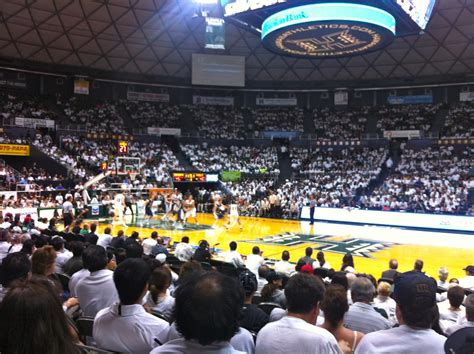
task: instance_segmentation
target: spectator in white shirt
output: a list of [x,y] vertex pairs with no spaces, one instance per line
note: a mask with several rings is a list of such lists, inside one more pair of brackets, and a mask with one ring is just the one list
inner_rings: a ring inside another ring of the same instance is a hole
[[0,262],[8,255],[10,247],[11,247],[10,240],[11,242],[11,235],[9,231],[5,229],[1,230],[0,231]]
[[449,328],[457,324],[465,315],[465,311],[461,307],[462,304],[465,297],[465,292],[463,288],[457,285],[450,287],[447,293],[449,307],[443,305],[443,303],[438,303],[439,311],[439,321],[440,327],[445,334]]
[[314,325],[318,316],[320,307],[320,303],[324,296],[324,285],[320,279],[312,275],[299,273],[293,276],[289,279],[285,288],[285,292],[287,299],[288,314],[281,319],[275,322],[271,322],[261,329],[257,337],[256,350],[256,354],[277,354],[281,353],[310,354],[342,353],[334,336],[326,330]]
[[377,295],[374,299],[374,308],[381,309],[385,311],[392,326],[397,323],[395,312],[396,304],[394,300],[390,298],[391,290],[391,286],[388,282],[380,281],[377,287]]
[[65,242],[63,238],[59,236],[54,236],[51,241],[51,244],[55,250],[57,255],[55,263],[55,273],[58,273],[63,274],[64,272],[63,268],[65,264],[73,255],[70,251],[64,248]]
[[449,283],[448,282],[449,272],[447,268],[445,267],[440,267],[438,271],[438,275],[439,279],[437,282],[438,289],[439,288],[441,288],[447,290],[448,288]]
[[289,251],[285,250],[282,253],[282,255],[281,260],[275,263],[275,267],[274,268],[277,273],[285,275],[289,277],[294,271],[295,273],[295,265],[289,262],[290,256],[290,255]]
[[146,303],[151,310],[158,312],[171,320],[173,317],[173,312],[175,303],[175,299],[169,294],[169,289],[172,279],[172,275],[170,269],[166,266],[162,266],[154,269],[149,280],[149,291],[146,298]]
[[258,246],[254,246],[252,250],[252,254],[248,254],[246,261],[246,267],[251,271],[257,276],[258,276],[258,271],[260,266],[263,265],[264,261],[263,257],[260,255],[264,252],[261,252],[259,247]]
[[165,353],[186,354],[204,353],[229,354],[239,354],[244,353],[235,349],[229,342],[239,329],[238,321],[240,317],[243,303],[243,292],[238,283],[233,279],[216,272],[209,272],[189,279],[176,290],[176,300],[175,309],[177,329],[184,338],[174,339],[153,350],[151,354]]
[[330,263],[325,260],[324,253],[321,251],[320,250],[317,254],[317,260],[313,262],[312,267],[313,265],[313,269],[319,268],[330,269],[331,269]]
[[368,278],[361,277],[354,280],[354,281],[351,287],[351,297],[353,304],[349,309],[344,318],[344,326],[352,330],[361,332],[365,334],[385,329],[391,328],[390,322],[374,309],[371,305],[375,292],[375,287]]
[[98,236],[97,244],[105,249],[110,246],[113,239],[113,238],[111,235],[111,229],[112,228],[108,227],[104,229],[104,234]]
[[366,334],[356,349],[356,354],[367,354],[390,353],[394,354],[411,353],[421,353],[440,354],[444,353],[444,345],[446,338],[436,333],[431,328],[435,321],[437,316],[436,309],[436,291],[437,287],[434,279],[428,277],[421,272],[411,271],[402,274],[394,280],[394,299],[397,303],[396,314],[400,327],[390,329]]
[[83,262],[84,268],[88,270],[90,274],[79,281],[75,290],[80,303],[81,308],[85,316],[95,316],[101,310],[112,305],[118,298],[117,292],[113,280],[113,272],[109,270],[105,269],[107,265],[108,261],[105,249],[97,245],[91,245],[83,251]]
[[114,282],[120,300],[111,306],[100,311],[95,317],[93,329],[93,337],[99,347],[112,351],[139,354],[148,354],[153,348],[157,346],[155,339],[161,332],[169,330],[169,323],[146,312],[142,304],[145,295],[148,289],[148,283],[151,273],[150,268],[144,260],[131,258],[126,260],[119,264],[113,275]]
[[192,247],[189,243],[189,237],[187,236],[183,236],[181,242],[176,246],[175,251],[175,255],[180,261],[185,262],[189,261],[191,260],[193,255],[194,255],[194,251]]
[[466,273],[466,276],[462,278],[459,279],[459,285],[465,289],[469,290],[474,291],[474,265],[470,265],[463,269]]
[[471,294],[466,297],[464,303],[466,314],[465,320],[458,320],[458,324],[454,325],[447,329],[446,334],[449,336],[453,333],[462,328],[469,327],[474,327],[474,294]]
[[243,267],[245,266],[241,256],[239,252],[237,252],[237,244],[235,241],[231,241],[229,245],[230,250],[228,252],[224,252],[224,254],[223,254],[225,262],[229,263],[233,265],[237,268]]
[[152,254],[152,250],[157,244],[158,233],[155,231],[153,231],[150,237],[151,238],[144,239],[142,243],[143,249],[143,253],[146,255],[150,255]]

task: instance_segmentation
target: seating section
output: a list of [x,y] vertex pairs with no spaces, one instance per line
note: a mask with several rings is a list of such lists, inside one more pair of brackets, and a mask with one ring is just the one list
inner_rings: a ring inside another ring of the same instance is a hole
[[197,128],[200,135],[210,139],[245,139],[245,127],[243,113],[240,109],[215,106],[190,106],[189,109],[193,117],[194,123]]
[[4,91],[0,91],[0,116],[7,118],[23,117],[28,118],[56,120],[58,118],[56,113],[51,110],[45,102],[44,100],[39,97],[32,96],[25,94],[21,94]]
[[377,109],[375,113],[378,118],[377,129],[382,132],[386,130],[420,130],[427,132],[431,127],[435,116],[442,105],[397,105],[395,106],[384,106]]
[[304,132],[304,112],[301,108],[293,107],[291,108],[259,108],[251,110],[253,117],[255,130],[260,131],[291,131]]
[[420,211],[442,213],[462,213],[468,209],[467,201],[469,185],[473,186],[468,173],[472,167],[472,158],[474,154],[474,149],[469,147],[457,152],[451,147],[440,146],[428,148],[415,151],[409,149],[404,151],[400,162],[393,173],[384,181],[383,185],[376,189],[368,199],[367,203],[370,207],[388,210],[399,210]]
[[179,106],[160,103],[142,102],[126,101],[122,101],[123,106],[131,118],[134,124],[138,127],[153,127],[174,128],[179,127],[181,112]]
[[441,137],[470,138],[474,137],[474,103],[465,103],[459,104],[450,109],[447,115],[444,126],[441,131]]
[[243,173],[251,174],[270,173],[268,174],[279,175],[278,158],[275,148],[267,147],[258,147],[232,146],[228,147],[224,146],[208,146],[207,144],[195,145],[186,144],[180,147],[194,168],[203,171],[239,171]]
[[362,134],[364,133],[370,111],[370,107],[364,107],[358,110],[346,109],[348,110],[333,110],[329,108],[317,109],[313,109],[314,124],[318,138],[319,139],[337,140],[340,139],[348,140],[355,139],[360,139]]
[[120,134],[126,134],[127,132],[124,125],[123,119],[118,113],[116,104],[112,103],[98,101],[88,98],[74,96],[60,106],[71,124],[75,124],[89,132],[99,133]]

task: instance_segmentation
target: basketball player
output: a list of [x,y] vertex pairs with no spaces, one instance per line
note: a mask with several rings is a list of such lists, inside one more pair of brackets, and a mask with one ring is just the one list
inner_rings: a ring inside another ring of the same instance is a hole
[[173,204],[172,193],[170,193],[165,196],[164,204],[165,202],[165,213],[163,217],[162,216],[162,221],[169,221],[169,216],[171,215],[172,211]]
[[226,214],[227,208],[223,203],[223,202],[221,198],[222,197],[216,196],[214,201],[213,212],[215,219],[215,221],[212,227],[214,227],[218,224],[219,220],[223,220],[224,219]]
[[238,204],[229,204],[229,220],[227,224],[225,225],[226,229],[229,229],[233,227],[237,224],[239,225],[240,231],[244,230],[240,221]]
[[185,212],[184,218],[184,222],[187,223],[189,219],[193,218],[196,224],[198,223],[197,216],[196,204],[194,199],[193,198],[192,194],[189,194],[186,199],[183,203],[183,207]]
[[114,203],[114,216],[112,224],[114,226],[120,223],[123,227],[128,227],[126,223],[125,222],[124,212],[125,206],[125,198],[121,191],[120,191],[115,195],[113,205]]

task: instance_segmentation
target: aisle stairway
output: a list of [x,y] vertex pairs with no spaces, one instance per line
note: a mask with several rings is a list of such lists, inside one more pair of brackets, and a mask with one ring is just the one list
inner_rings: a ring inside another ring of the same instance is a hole
[[436,137],[438,137],[440,133],[440,132],[444,126],[449,109],[444,108],[446,109],[440,109],[436,114],[432,123],[432,125],[429,131],[430,133]]
[[314,134],[316,133],[314,123],[314,117],[312,112],[310,111],[305,111],[304,118],[303,126],[304,128],[304,133],[307,134]]
[[166,136],[166,135],[161,137],[161,142],[164,143],[171,149],[178,160],[181,167],[182,167],[187,171],[191,171],[194,169],[193,167],[182,151],[180,147],[178,139],[174,136]]
[[128,133],[133,134],[134,132],[134,128],[139,128],[135,126],[135,123],[123,105],[117,104],[117,111],[119,115],[122,119],[125,127]]
[[193,118],[193,115],[191,111],[186,107],[182,107],[181,110],[182,113],[180,117],[179,126],[181,128],[182,132],[189,133],[195,133],[199,130]]
[[282,153],[280,149],[279,147],[278,153],[279,167],[280,171],[278,183],[282,183],[287,179],[291,179],[292,175],[291,160],[289,156],[289,152],[288,151],[284,153]]

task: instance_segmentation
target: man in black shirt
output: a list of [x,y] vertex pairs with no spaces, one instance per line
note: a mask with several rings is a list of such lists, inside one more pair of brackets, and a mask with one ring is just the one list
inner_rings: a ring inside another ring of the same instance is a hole
[[85,235],[85,241],[87,244],[91,244],[96,245],[98,240],[98,236],[96,233],[97,228],[97,224],[93,223],[90,226],[90,231],[89,233]]
[[257,333],[261,328],[267,324],[269,320],[269,316],[265,312],[260,309],[254,304],[252,304],[252,299],[254,294],[257,289],[257,281],[256,277],[252,272],[248,270],[243,270],[239,275],[239,280],[244,290],[245,298],[243,308],[243,316],[239,323],[240,326],[250,331]]

